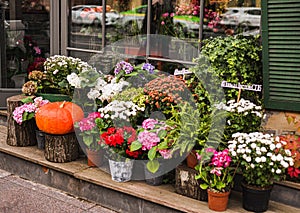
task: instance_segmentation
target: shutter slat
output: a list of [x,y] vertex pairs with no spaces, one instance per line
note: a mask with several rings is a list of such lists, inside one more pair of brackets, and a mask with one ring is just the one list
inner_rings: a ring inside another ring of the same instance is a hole
[[266,108],[281,110],[300,111],[300,11],[300,0],[266,0],[262,2],[262,29],[263,51],[263,72],[265,104]]

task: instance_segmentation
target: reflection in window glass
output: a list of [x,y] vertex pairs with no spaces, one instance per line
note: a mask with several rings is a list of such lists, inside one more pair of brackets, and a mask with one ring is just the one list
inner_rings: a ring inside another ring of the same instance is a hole
[[0,63],[5,63],[6,71],[3,71],[1,78],[2,87],[15,88],[21,88],[25,81],[28,73],[34,70],[42,70],[45,59],[49,54],[50,50],[50,21],[49,17],[50,7],[50,0],[38,0],[34,1],[24,0],[22,1],[9,1],[5,13],[5,32],[0,32],[6,34],[6,61]]

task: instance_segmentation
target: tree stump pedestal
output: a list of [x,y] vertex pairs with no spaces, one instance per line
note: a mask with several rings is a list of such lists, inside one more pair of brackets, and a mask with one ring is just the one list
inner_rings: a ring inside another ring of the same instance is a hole
[[77,159],[79,155],[79,144],[77,140],[76,135],[75,133],[71,133],[63,135],[54,135],[45,133],[45,146],[44,155],[46,160],[53,162],[61,163],[73,161]]
[[190,168],[185,165],[178,165],[176,169],[176,173],[175,178],[176,181],[175,185],[175,189],[176,193],[195,199],[202,201],[207,201],[208,199],[207,191],[200,188],[200,181],[195,179],[196,174],[197,176],[197,171],[194,169]]
[[13,118],[13,112],[15,108],[20,106],[23,105],[22,101],[21,100],[27,97],[23,95],[17,95],[7,98],[7,110],[8,114],[7,121],[8,128],[7,129],[7,144],[13,146],[17,146],[21,147],[28,146],[32,146],[37,144],[35,131],[37,128],[36,124],[35,119],[33,119],[23,122],[20,126]]

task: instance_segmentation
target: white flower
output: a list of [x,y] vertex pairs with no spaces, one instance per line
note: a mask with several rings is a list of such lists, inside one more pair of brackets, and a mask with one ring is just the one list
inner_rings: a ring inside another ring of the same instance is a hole
[[277,159],[276,155],[272,155],[271,158],[272,161],[276,161]]
[[270,144],[270,150],[272,150],[272,151],[276,148],[275,144]]
[[261,162],[266,162],[266,157],[264,156],[261,157]]
[[276,149],[277,147],[278,149],[282,147],[282,144],[281,143],[277,143],[276,145]]
[[271,171],[273,173],[276,171],[272,168]]
[[60,71],[57,69],[53,71],[54,76],[55,75]]
[[267,152],[267,149],[265,147],[261,147],[261,150],[259,151],[263,152]]
[[88,98],[92,100],[94,100],[98,98],[99,98],[100,94],[100,92],[99,91],[94,89],[90,89],[90,90],[87,95]]
[[252,149],[255,149],[256,148],[256,144],[254,143],[253,143],[250,145]]
[[251,168],[255,168],[255,166],[252,162],[250,165]]
[[251,157],[249,156],[248,155],[246,159],[244,159],[248,162],[251,162]]
[[76,88],[81,88],[81,81],[79,77],[76,73],[71,73],[71,74],[67,76],[67,80],[71,86],[74,86]]
[[261,158],[260,157],[256,157],[255,160],[258,164],[259,163],[261,162]]
[[289,163],[286,162],[282,160],[280,163],[284,168],[288,168],[289,167]]
[[279,169],[277,169],[276,172],[277,174],[281,174],[282,171]]
[[276,157],[277,161],[282,161],[283,160],[283,156],[280,154],[279,153]]

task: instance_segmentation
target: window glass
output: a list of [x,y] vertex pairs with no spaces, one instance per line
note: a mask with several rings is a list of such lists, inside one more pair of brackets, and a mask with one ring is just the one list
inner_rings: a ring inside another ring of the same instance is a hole
[[5,18],[4,22],[5,28],[4,32],[0,32],[6,34],[5,38],[6,38],[5,46],[6,56],[5,60],[1,59],[1,63],[5,65],[5,70],[1,72],[1,88],[21,88],[26,79],[28,73],[34,70],[39,70],[43,69],[43,63],[47,55],[49,55],[50,49],[50,23],[49,18],[50,4],[49,0],[37,0],[33,1],[25,0],[9,0],[5,8]]

